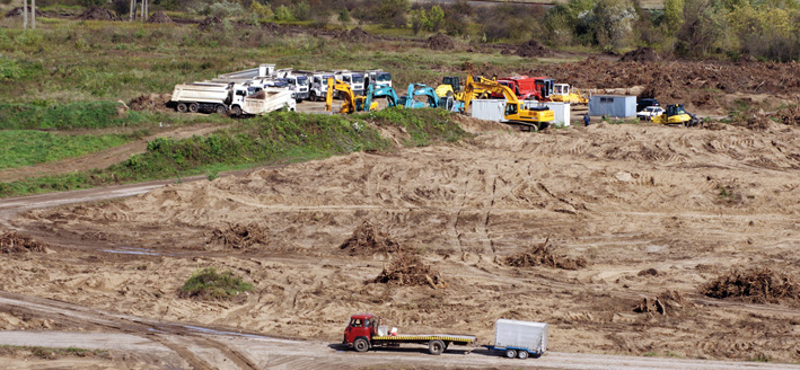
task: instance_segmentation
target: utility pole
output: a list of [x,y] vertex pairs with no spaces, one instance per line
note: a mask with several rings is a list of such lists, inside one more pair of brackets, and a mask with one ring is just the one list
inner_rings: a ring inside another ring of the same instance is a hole
[[28,4],[27,0],[23,0],[23,26],[24,30],[27,30],[28,20],[28,16],[27,12],[28,8]]

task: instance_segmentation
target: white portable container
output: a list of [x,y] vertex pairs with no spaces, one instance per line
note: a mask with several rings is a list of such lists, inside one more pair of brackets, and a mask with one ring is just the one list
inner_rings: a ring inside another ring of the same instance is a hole
[[515,320],[505,319],[498,319],[495,326],[495,341],[494,348],[501,349],[509,348],[518,350],[524,350],[533,354],[542,354],[546,351],[548,336],[548,324],[544,323]]
[[506,122],[504,111],[506,103],[505,100],[489,99],[476,99],[471,101],[471,114],[473,118],[475,118],[489,121],[502,122]]

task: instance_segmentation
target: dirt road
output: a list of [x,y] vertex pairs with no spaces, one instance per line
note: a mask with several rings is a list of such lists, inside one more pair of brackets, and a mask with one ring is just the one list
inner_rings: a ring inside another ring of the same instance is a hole
[[[760,365],[752,362],[707,362],[702,359],[771,361],[762,368],[776,368],[800,361],[800,313],[794,300],[767,303],[714,299],[701,294],[701,287],[736,266],[770,267],[797,276],[799,263],[793,248],[800,236],[794,226],[800,222],[796,180],[800,154],[800,131],[783,125],[756,131],[727,126],[693,129],[647,125],[597,125],[531,134],[486,130],[471,141],[385,153],[358,153],[205,181],[170,184],[116,202],[108,198],[144,192],[156,184],[3,201],[0,206],[6,225],[49,245],[43,253],[0,254],[0,289],[27,303],[34,298],[67,304],[88,317],[81,321],[62,314],[47,316],[24,303],[3,302],[0,325],[5,331],[96,332],[134,335],[160,330],[171,335],[159,341],[175,353],[142,360],[143,366],[162,361],[183,361],[199,369],[239,361],[242,365],[300,367],[309,359],[330,362],[333,367],[377,367],[388,362],[408,364],[409,368],[449,367],[642,368],[741,368]],[[508,362],[478,351],[469,355],[428,356],[416,350],[359,354],[336,352],[344,321],[353,312],[376,312],[406,333],[448,331],[478,335],[482,344],[491,341],[494,320],[501,317],[550,322],[550,352],[538,360]],[[437,271],[444,284],[437,287],[375,283],[375,279],[395,258],[392,253],[351,254],[339,247],[367,221]],[[208,265],[231,271],[254,283],[256,289],[232,301],[206,302],[178,298],[177,291],[192,272]],[[182,325],[305,339],[303,350],[292,344],[259,344],[260,338],[217,338],[190,331],[168,331]],[[233,246],[221,244],[213,235],[237,224],[264,235],[258,244]],[[529,251],[547,239],[556,264],[535,266],[508,264],[509,258]],[[223,343],[241,355],[221,355],[208,348],[207,339]],[[662,301],[662,312],[639,310],[644,299]],[[47,205],[65,204],[75,199],[86,203],[38,209],[36,202]],[[559,269],[563,262],[580,258],[586,262]]]

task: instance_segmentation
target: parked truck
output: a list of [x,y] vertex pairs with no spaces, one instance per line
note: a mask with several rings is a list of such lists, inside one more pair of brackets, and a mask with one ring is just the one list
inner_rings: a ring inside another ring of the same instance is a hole
[[[345,70],[340,70],[334,72],[334,78],[347,84],[350,85],[352,91],[354,95],[359,96],[363,96],[365,91],[364,73],[355,71]],[[338,97],[338,93],[334,95]]]
[[254,115],[270,112],[284,107],[289,110],[295,110],[295,103],[291,102],[291,92],[279,89],[255,87],[232,83],[194,82],[196,83],[175,85],[170,104],[175,106],[177,111],[183,113],[196,113],[202,111],[209,111],[224,114],[229,113],[236,116],[244,114]]
[[377,347],[397,346],[410,343],[427,345],[430,354],[439,355],[448,349],[450,345],[475,345],[477,341],[476,336],[466,335],[434,334],[398,334],[390,333],[388,326],[382,324],[382,320],[377,316],[367,313],[360,313],[351,316],[349,323],[345,330],[343,343],[359,352],[364,352]]
[[292,92],[292,97],[295,98],[296,102],[300,103],[304,100],[309,99],[309,83],[308,81],[309,77],[302,73],[297,73],[290,68],[278,69],[273,72],[272,77],[278,79],[284,79],[288,84],[289,88]]
[[369,86],[371,84],[375,84],[376,88],[383,87],[393,87],[392,78],[391,73],[384,71],[380,69],[374,69],[372,70],[368,70],[364,72],[364,80],[365,86]]
[[530,356],[536,358],[540,357],[546,350],[548,338],[548,324],[544,323],[526,321],[503,319],[497,319],[495,326],[495,340],[493,345],[485,345],[485,347],[492,351],[502,352],[508,358],[513,358],[526,359]]
[[[496,81],[500,84],[510,88],[520,100],[526,100],[535,99],[539,101],[543,101],[547,99],[552,95],[554,87],[554,80],[544,77],[515,76],[517,77],[511,77],[499,79]],[[503,94],[496,92],[492,92],[492,98],[502,98]]]

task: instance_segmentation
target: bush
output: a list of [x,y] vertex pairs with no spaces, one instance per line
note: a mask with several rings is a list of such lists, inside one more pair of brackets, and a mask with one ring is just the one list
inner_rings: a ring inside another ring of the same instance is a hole
[[253,284],[244,281],[239,277],[235,276],[229,271],[218,273],[214,267],[208,267],[202,270],[197,271],[187,280],[180,290],[179,297],[184,298],[207,299],[217,300],[224,299],[229,299],[243,292],[251,291],[253,288]]

